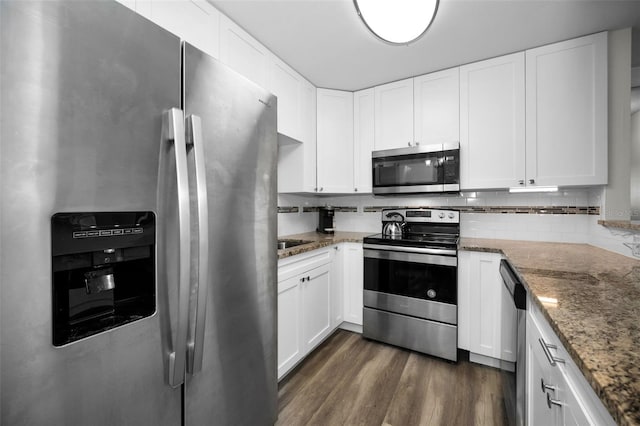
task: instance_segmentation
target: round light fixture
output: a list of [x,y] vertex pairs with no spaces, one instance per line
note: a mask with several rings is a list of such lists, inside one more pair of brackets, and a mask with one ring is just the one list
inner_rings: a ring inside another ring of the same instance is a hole
[[431,25],[437,11],[439,0],[353,0],[356,10],[366,27],[376,36],[386,42],[397,45],[407,45],[421,37]]

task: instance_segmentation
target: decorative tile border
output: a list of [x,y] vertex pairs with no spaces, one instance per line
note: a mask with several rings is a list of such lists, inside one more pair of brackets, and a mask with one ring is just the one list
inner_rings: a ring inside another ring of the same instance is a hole
[[283,206],[285,207],[278,206],[278,213],[298,213],[299,211],[299,207],[297,206]]
[[[359,208],[355,207],[333,206],[335,212],[357,212]],[[311,206],[307,207],[303,207],[303,211],[304,213],[311,212],[318,212],[320,208],[325,206]]]
[[[481,213],[504,214],[539,214],[562,215],[600,215],[600,207],[598,206],[526,206],[430,206],[426,207],[414,206],[366,206],[361,209],[365,213],[380,212],[384,209],[430,208],[437,208],[457,210],[463,213]],[[300,212],[299,206],[278,206],[278,213],[296,213]],[[348,206],[334,206],[334,210],[337,212],[358,213],[358,207]],[[303,213],[318,212],[322,206],[305,206],[301,208]]]
[[[430,206],[424,208],[437,208],[457,210],[463,213],[522,214],[542,214],[565,215],[578,215],[576,214],[596,215],[600,214],[600,206],[579,207],[573,206]],[[421,208],[419,207],[393,206],[365,206],[363,209],[364,212],[379,212],[383,209],[390,209]]]

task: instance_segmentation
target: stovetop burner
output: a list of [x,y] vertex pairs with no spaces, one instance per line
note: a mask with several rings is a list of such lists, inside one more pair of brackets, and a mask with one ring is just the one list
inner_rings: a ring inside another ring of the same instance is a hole
[[457,249],[459,238],[459,213],[451,210],[425,209],[383,209],[382,215],[383,230],[386,223],[401,222],[403,231],[401,236],[386,235],[382,233],[364,238],[364,243],[427,248],[438,248]]

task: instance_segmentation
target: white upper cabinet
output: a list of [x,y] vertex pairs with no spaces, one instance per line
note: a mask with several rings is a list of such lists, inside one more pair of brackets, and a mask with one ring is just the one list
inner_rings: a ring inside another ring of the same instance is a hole
[[354,192],[361,193],[371,193],[372,189],[372,174],[371,153],[374,148],[374,88],[354,92],[354,181]]
[[[150,5],[150,19],[154,22],[188,42],[197,48],[214,57],[219,59],[219,22],[221,14],[205,0],[155,0],[147,2],[146,6]],[[136,11],[139,2],[144,11],[145,2],[136,1]]]
[[302,115],[303,143],[304,152],[303,157],[302,192],[315,192],[317,187],[316,182],[317,176],[317,144],[316,140],[317,136],[317,115],[316,110],[317,106],[316,93],[316,88],[310,82],[304,81],[302,91]]
[[269,70],[269,88],[271,92],[277,96],[278,100],[277,116],[278,120],[278,132],[300,141],[304,139],[302,121],[303,85],[304,81],[303,77],[274,55],[270,55]]
[[403,80],[375,87],[374,89],[375,99],[375,135],[374,142],[375,150],[379,150],[400,148],[414,145],[413,112],[413,78]]
[[353,92],[324,89],[317,89],[317,184],[319,193],[352,193],[354,188],[353,165],[354,160],[353,139]]
[[227,17],[221,14],[220,17],[220,57],[221,61],[236,71],[262,87],[268,89],[270,53],[266,48]]
[[460,174],[460,189],[485,189],[515,187],[525,180],[525,94],[524,51],[514,54],[474,63],[460,67]]
[[527,185],[594,185],[607,183],[607,142],[608,138],[607,57],[607,33],[600,33],[526,51],[526,163]]
[[459,68],[450,69],[421,76],[414,78],[413,84],[414,92],[414,139],[416,143],[423,145],[459,142]]

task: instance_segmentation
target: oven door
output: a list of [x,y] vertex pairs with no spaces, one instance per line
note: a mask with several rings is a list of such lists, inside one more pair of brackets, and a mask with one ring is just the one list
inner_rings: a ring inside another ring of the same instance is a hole
[[[455,250],[430,249],[399,247],[387,247],[393,250],[388,250],[372,244],[365,244],[364,249],[364,305],[367,307],[450,324],[457,324],[457,258]],[[439,253],[450,253],[445,255]]]

